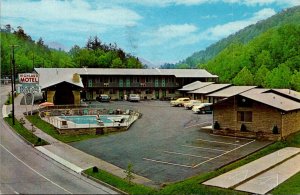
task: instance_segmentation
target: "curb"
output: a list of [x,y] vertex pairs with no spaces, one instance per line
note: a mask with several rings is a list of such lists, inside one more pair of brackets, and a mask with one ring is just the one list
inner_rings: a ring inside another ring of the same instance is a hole
[[89,179],[93,180],[93,181],[103,185],[116,191],[120,193],[121,194],[129,195],[128,193],[121,190],[111,185],[100,180],[86,174],[87,173],[81,172],[81,175]]
[[3,105],[2,110],[2,118],[8,117],[7,110],[7,105]]

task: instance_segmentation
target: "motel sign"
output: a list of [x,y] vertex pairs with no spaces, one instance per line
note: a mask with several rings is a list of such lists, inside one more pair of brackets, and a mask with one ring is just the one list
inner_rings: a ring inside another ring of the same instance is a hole
[[32,73],[22,73],[24,74],[19,74],[19,82],[23,84],[32,84],[37,83],[35,84],[39,83],[39,79],[38,74]]

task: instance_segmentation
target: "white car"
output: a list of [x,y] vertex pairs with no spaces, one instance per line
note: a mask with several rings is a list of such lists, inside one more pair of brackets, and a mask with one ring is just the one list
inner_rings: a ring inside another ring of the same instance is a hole
[[189,110],[193,108],[193,106],[198,106],[202,103],[201,102],[200,100],[190,100],[192,101],[183,104],[185,109],[189,109]]
[[194,111],[196,113],[204,113],[202,114],[208,113],[212,113],[212,111],[211,107],[212,103],[203,103],[198,106],[194,106],[192,109],[192,111]]
[[139,102],[140,100],[140,96],[137,94],[130,94],[128,98],[128,101],[134,102],[133,101]]

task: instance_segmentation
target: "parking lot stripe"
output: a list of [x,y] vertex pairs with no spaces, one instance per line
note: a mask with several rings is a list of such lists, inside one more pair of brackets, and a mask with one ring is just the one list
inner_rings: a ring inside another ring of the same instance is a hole
[[246,138],[238,137],[226,136],[222,135],[210,134],[212,136],[224,137],[234,139],[238,139],[251,140],[251,141],[254,139]]
[[195,157],[199,158],[203,158],[210,159],[211,157],[198,156],[198,155],[187,154],[175,152],[167,151],[163,151],[163,152],[171,154],[175,154],[187,156]]
[[193,168],[193,166],[180,164],[172,163],[164,161],[155,160],[153,159],[143,158],[143,160],[145,160],[159,163],[171,165],[180,166],[189,168]]
[[238,144],[223,142],[215,141],[211,140],[197,139],[196,140],[207,142],[218,143],[232,145],[240,146],[242,144]]
[[245,144],[241,145],[240,146],[233,149],[217,156],[207,160],[198,164],[193,167],[194,168],[195,168],[203,164],[215,159],[227,154],[234,151],[238,149],[254,142],[256,140],[253,140]]
[[209,150],[213,150],[218,151],[227,152],[227,150],[216,149],[203,147],[194,146],[188,145],[181,145],[185,147],[196,148]]

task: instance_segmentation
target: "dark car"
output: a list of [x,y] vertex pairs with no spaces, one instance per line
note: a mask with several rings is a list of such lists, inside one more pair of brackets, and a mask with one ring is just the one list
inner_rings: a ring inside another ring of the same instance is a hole
[[110,102],[110,98],[111,100],[110,96],[109,96],[105,94],[101,94],[100,96],[96,97],[96,100],[100,102]]

